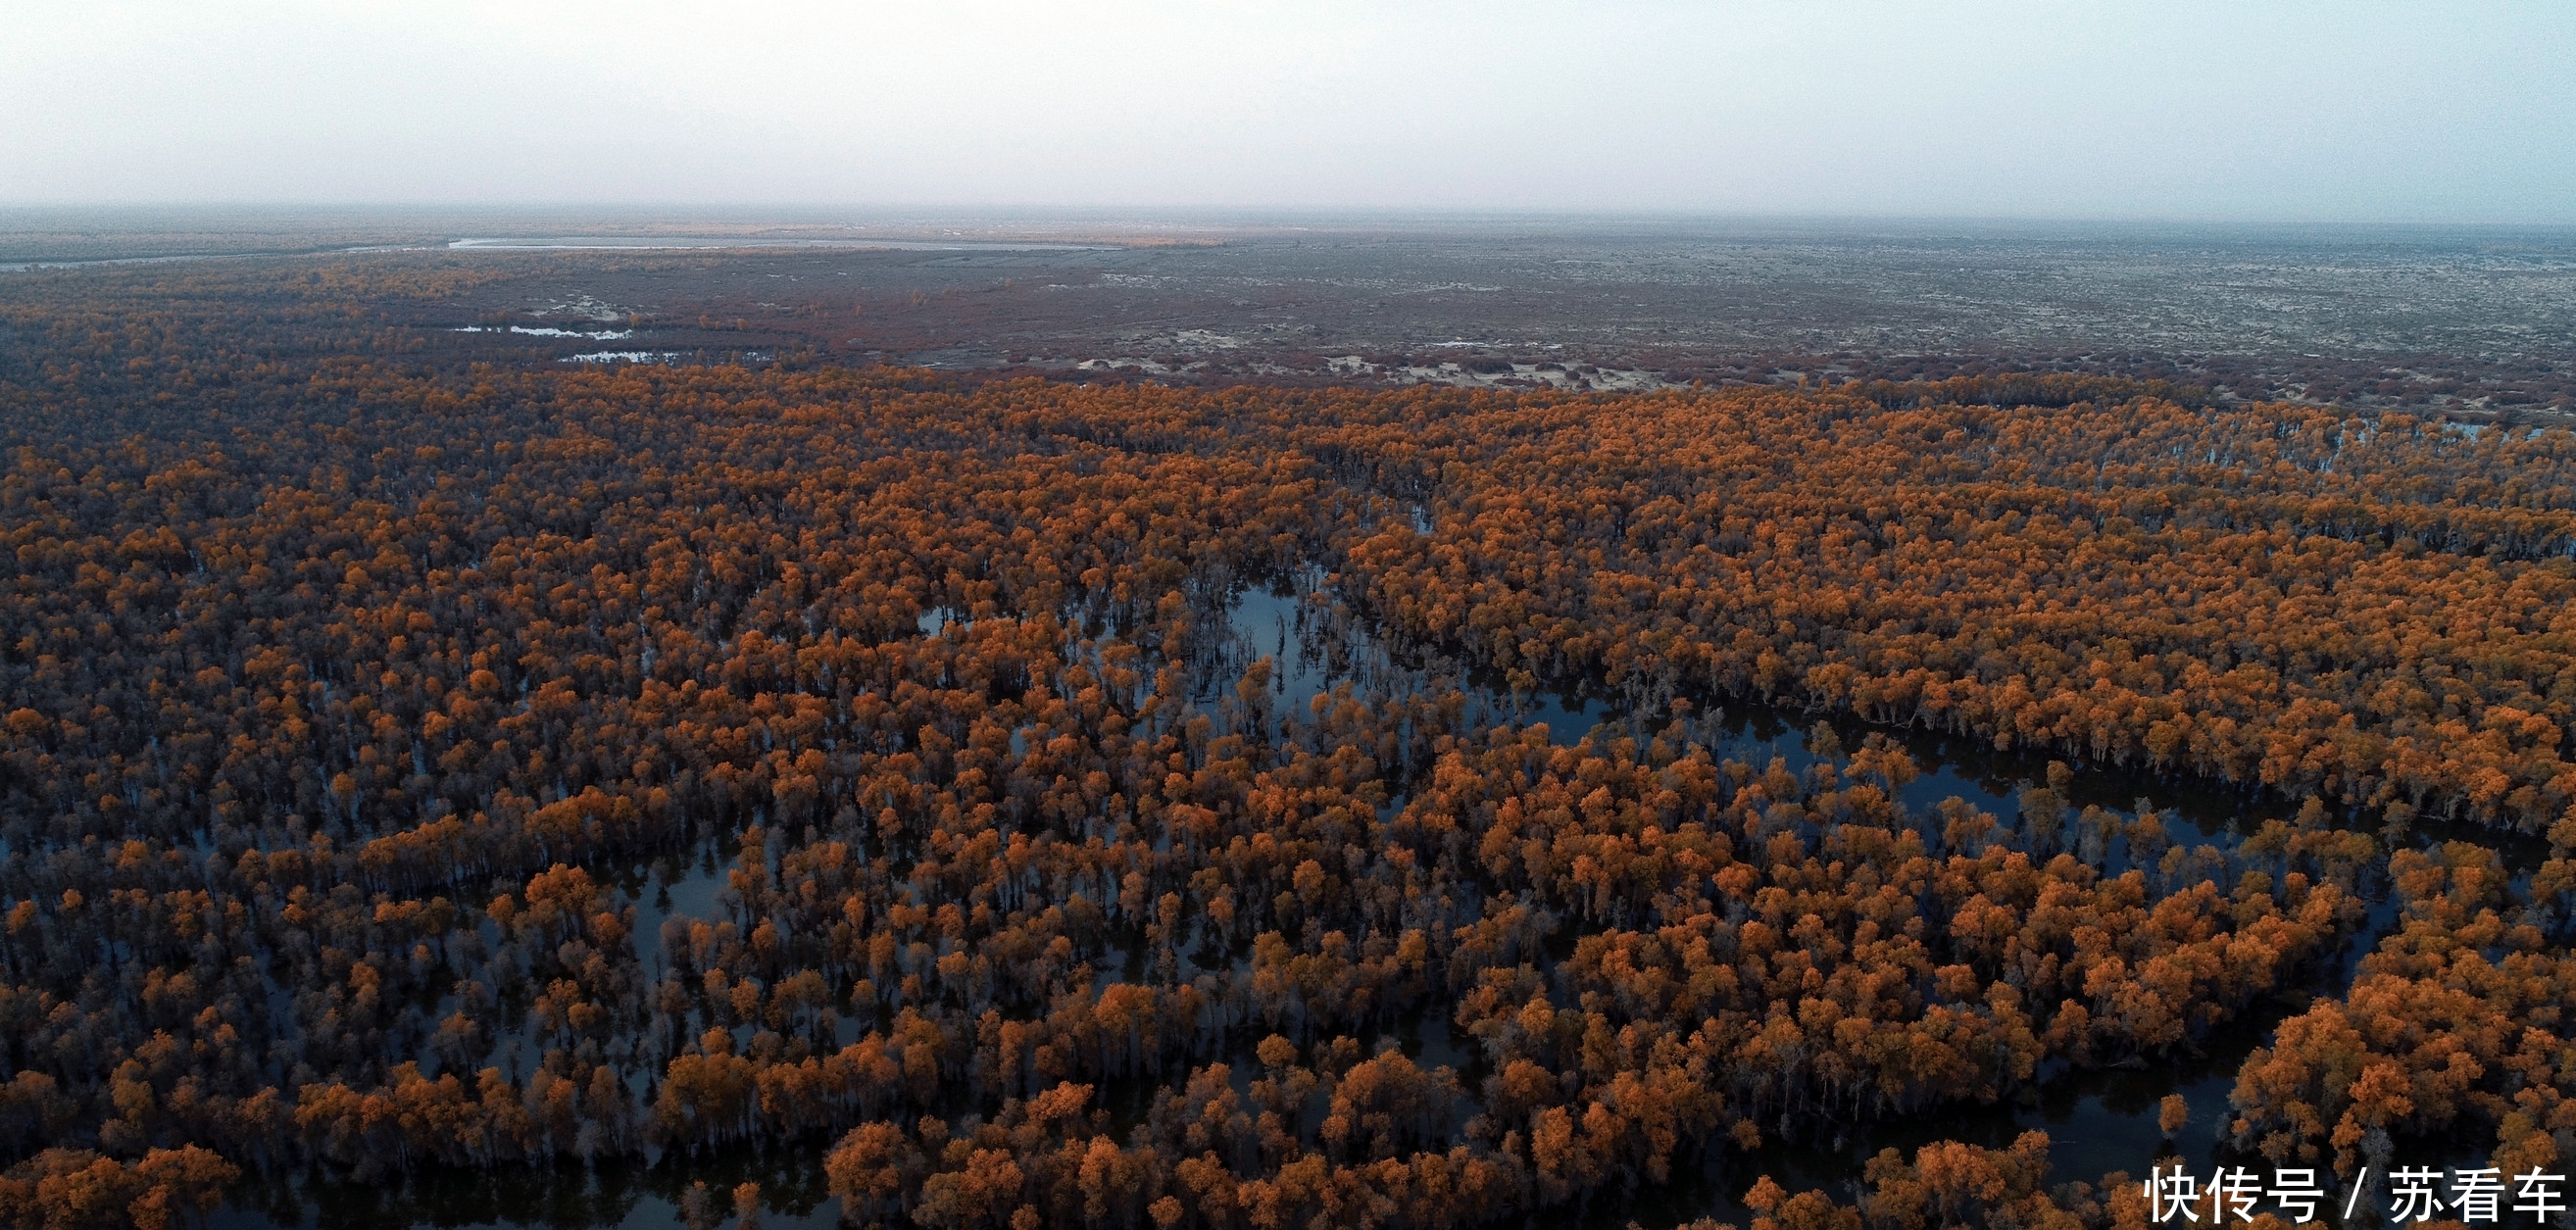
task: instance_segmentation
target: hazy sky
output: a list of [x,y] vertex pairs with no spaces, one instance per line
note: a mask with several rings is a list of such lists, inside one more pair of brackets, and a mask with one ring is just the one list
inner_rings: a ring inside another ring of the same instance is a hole
[[0,202],[643,203],[932,207],[1494,209],[2162,218],[2576,222],[2576,3],[1823,3],[1035,3],[591,3],[586,0],[146,3],[0,1]]

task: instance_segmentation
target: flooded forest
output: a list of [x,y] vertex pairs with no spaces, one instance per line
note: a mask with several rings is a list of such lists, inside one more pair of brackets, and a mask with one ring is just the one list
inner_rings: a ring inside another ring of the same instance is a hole
[[0,292],[0,957],[0,1224],[34,1230],[259,1226],[1440,1228],[1558,1226],[1781,1230],[2148,1226],[2150,1168],[2302,1167],[2382,1208],[2392,1166],[2565,1170],[2576,1161],[2576,748],[2576,439],[2565,427],[2211,397],[2204,389],[2067,373],[1623,390],[1158,383],[1106,374],[957,374],[778,353],[670,363],[497,362],[470,333],[510,322],[409,316],[485,275],[470,260],[392,257],[20,272]]

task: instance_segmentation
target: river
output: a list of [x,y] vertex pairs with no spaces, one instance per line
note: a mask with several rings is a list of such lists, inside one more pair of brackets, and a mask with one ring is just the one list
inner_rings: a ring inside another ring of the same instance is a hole
[[[1814,1186],[1851,1201],[1864,1162],[1881,1148],[1911,1149],[1938,1138],[2001,1148],[2026,1129],[2050,1134],[2052,1182],[2095,1181],[2115,1170],[2137,1175],[2178,1158],[2200,1174],[2244,1159],[2223,1152],[2219,1142],[2238,1065],[2314,996],[2341,996],[2359,961],[2395,923],[2382,874],[2365,877],[2368,918],[2340,953],[2181,1054],[2144,1066],[2052,1071],[2014,1098],[1993,1104],[1945,1107],[1935,1116],[1860,1124],[1831,1145],[1767,1143],[1750,1154],[1731,1154],[1626,1200],[1596,1200],[1584,1224],[1665,1226],[1705,1215],[1749,1225],[1740,1194],[1765,1173],[1793,1192]],[[212,1219],[223,1230],[279,1225],[320,1227],[475,1226],[679,1230],[681,1190],[698,1180],[717,1190],[729,1226],[732,1185],[758,1181],[768,1230],[836,1225],[838,1204],[824,1192],[820,1141],[791,1147],[743,1148],[683,1166],[632,1162],[424,1176],[392,1188],[298,1178],[246,1185]],[[1312,696],[1348,681],[1361,696],[1407,696],[1455,685],[1468,694],[1470,722],[1544,724],[1554,742],[1649,732],[1613,699],[1576,690],[1515,695],[1424,650],[1394,644],[1333,601],[1320,576],[1238,587],[1212,606],[1223,629],[1191,655],[1196,703],[1212,705],[1258,656],[1273,659],[1274,712],[1302,716]],[[1874,731],[1901,743],[1921,771],[1900,795],[1918,813],[1954,796],[2008,820],[2020,789],[2045,778],[2049,756],[1916,729],[1896,729],[1732,698],[1695,698],[1694,738],[1716,756],[1760,767],[1777,757],[1799,772],[1816,762],[1809,741],[1821,722],[1847,747]],[[2196,779],[2165,778],[2119,767],[2077,765],[2067,801],[2130,815],[2143,799],[2156,808],[2176,844],[2233,848],[2260,817],[2290,815],[2295,803]],[[659,927],[666,917],[718,918],[733,849],[710,845],[687,857],[607,873],[623,903],[638,908],[637,952],[650,978],[666,968]],[[1445,1019],[1418,1013],[1393,1031],[1406,1052],[1424,1063],[1475,1071],[1477,1057],[1459,1045]],[[2501,834],[2421,823],[2406,838],[2419,846],[2457,838],[2498,845]],[[2179,1091],[2190,1105],[2189,1122],[2169,1139],[2157,1123],[2160,1098]],[[501,1049],[515,1071],[533,1066],[533,1044],[514,1039]],[[2504,839],[2508,866],[2537,863],[2535,843]],[[2478,1159],[2484,1145],[2467,1141],[2454,1158],[2409,1158],[2410,1164]],[[940,635],[952,616],[936,611],[920,620],[923,635]]]

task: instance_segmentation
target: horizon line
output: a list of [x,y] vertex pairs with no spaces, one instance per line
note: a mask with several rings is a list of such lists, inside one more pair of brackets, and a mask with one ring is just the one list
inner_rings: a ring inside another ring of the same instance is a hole
[[1349,223],[1496,222],[1589,222],[1919,226],[2076,226],[2353,229],[2505,229],[2576,230],[2576,218],[2365,216],[2250,214],[2037,214],[1657,207],[1393,205],[1059,204],[960,203],[928,204],[781,202],[702,203],[640,200],[554,201],[459,201],[126,200],[120,201],[0,201],[0,215],[293,214],[407,216],[443,213],[534,216],[625,215],[634,220],[815,225],[939,221],[983,223],[1109,221],[1131,224],[1253,224],[1310,221]]

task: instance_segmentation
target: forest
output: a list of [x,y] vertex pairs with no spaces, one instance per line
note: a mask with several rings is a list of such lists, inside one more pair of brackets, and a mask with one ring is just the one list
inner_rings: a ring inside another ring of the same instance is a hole
[[[188,1225],[296,1177],[396,1186],[422,1175],[638,1165],[668,1177],[691,1227],[759,1223],[762,1189],[695,1178],[716,1157],[817,1156],[838,1216],[854,1226],[1456,1227],[1653,1221],[1651,1195],[1698,1176],[1722,1192],[1698,1227],[2146,1226],[2142,1173],[2064,1174],[2045,1134],[1883,1149],[1841,1185],[1791,1191],[1767,1159],[1887,1123],[1938,1123],[2078,1073],[2155,1068],[2259,1028],[2223,1104],[2166,1107],[2209,1121],[2229,1157],[2362,1183],[2414,1158],[2563,1172],[2576,1157],[2576,920],[2576,437],[2563,430],[2254,402],[2080,374],[1604,393],[977,378],[822,360],[611,366],[492,362],[383,314],[483,277],[469,266],[350,260],[225,273],[184,268],[18,274],[0,297],[0,916],[0,1223],[37,1230]],[[1909,737],[1934,733],[2044,764],[2002,809],[1923,793]],[[2154,806],[2084,802],[2091,777],[2218,792],[2236,811],[2209,841]],[[1756,708],[1810,725],[1803,762],[1722,755],[1717,715]],[[1551,730],[1520,703],[1573,692],[1606,699],[1615,721]],[[1284,595],[1276,646],[1233,632],[1228,612],[1250,592]],[[1290,636],[1336,669],[1292,690]]]

